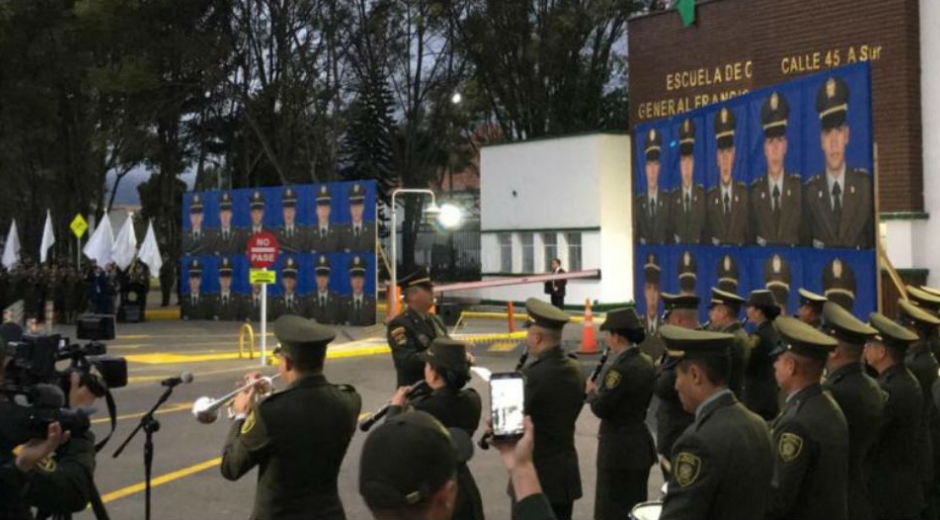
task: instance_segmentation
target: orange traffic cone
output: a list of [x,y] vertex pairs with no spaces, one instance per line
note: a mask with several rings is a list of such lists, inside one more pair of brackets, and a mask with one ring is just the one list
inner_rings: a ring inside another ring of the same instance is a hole
[[580,349],[576,352],[579,354],[599,354],[593,323],[593,318],[591,308],[591,303],[590,299],[586,299],[583,326],[582,343]]

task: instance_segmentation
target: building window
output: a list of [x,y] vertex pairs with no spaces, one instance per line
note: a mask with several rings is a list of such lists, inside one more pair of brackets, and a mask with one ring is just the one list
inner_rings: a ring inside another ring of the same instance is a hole
[[534,255],[534,237],[533,233],[527,232],[525,233],[520,233],[520,239],[522,250],[522,273],[533,273],[535,268]]
[[549,273],[552,270],[551,263],[554,258],[558,257],[557,234],[555,233],[543,233],[542,236],[544,251],[544,259],[545,265],[544,270]]
[[582,270],[582,253],[581,234],[576,232],[566,233],[566,239],[568,247],[568,270],[572,272]]
[[500,255],[500,266],[499,271],[506,273],[512,272],[512,237],[510,233],[498,234],[498,239]]

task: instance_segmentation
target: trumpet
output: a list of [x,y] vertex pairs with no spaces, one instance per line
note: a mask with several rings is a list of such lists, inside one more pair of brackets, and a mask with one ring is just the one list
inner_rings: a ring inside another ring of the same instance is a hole
[[274,382],[282,374],[277,374],[269,377],[262,377],[254,380],[217,399],[206,396],[201,397],[195,400],[193,404],[192,413],[199,422],[206,424],[214,423],[218,418],[220,409],[230,403],[240,392],[244,391],[253,386],[261,384],[265,384],[269,387],[268,391],[260,397],[266,397],[274,392]]
[[[359,423],[359,427],[361,431],[366,432],[378,421],[388,413],[391,403],[389,402],[371,414]],[[415,393],[423,391],[428,388],[426,381],[423,380],[411,385],[405,397],[412,397]]]

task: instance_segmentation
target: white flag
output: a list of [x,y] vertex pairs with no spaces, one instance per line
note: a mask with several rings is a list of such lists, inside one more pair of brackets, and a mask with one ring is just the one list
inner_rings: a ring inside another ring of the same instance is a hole
[[150,220],[145,237],[138,254],[139,259],[149,267],[151,277],[158,277],[162,264],[162,258],[151,221]]
[[20,244],[18,236],[15,218],[12,222],[5,245],[2,257],[2,264],[9,270],[20,262]]
[[96,261],[98,266],[103,269],[106,265],[112,261],[112,249],[114,240],[109,218],[105,213],[100,223],[83,249],[85,256]]
[[137,240],[133,225],[132,213],[128,213],[128,215],[114,242],[112,250],[112,259],[121,270],[126,270],[133,260],[136,253],[137,245]]
[[51,216],[51,211],[47,209],[47,219],[46,219],[42,237],[40,249],[40,262],[45,263],[48,257],[48,250],[55,244],[55,240]]

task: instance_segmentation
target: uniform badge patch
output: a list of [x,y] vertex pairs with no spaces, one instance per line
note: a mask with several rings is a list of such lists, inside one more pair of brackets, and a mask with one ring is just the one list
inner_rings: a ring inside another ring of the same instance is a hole
[[699,476],[702,464],[700,458],[688,452],[682,452],[677,455],[674,467],[675,475],[677,483],[682,487],[686,487],[694,483]]
[[55,472],[57,468],[57,463],[54,458],[54,454],[51,454],[39,461],[37,465],[38,469],[44,472],[49,473]]
[[617,387],[621,381],[622,377],[620,373],[615,370],[610,370],[605,377],[605,385],[608,389],[612,389]]
[[778,444],[778,451],[781,458],[784,462],[790,462],[798,458],[802,450],[803,444],[803,439],[798,435],[791,433],[783,433]]
[[242,425],[240,432],[242,435],[246,435],[253,429],[257,422],[254,410],[251,410],[247,416],[245,421]]
[[407,343],[407,340],[404,327],[399,327],[392,330],[391,335],[393,339],[397,345],[403,345]]

